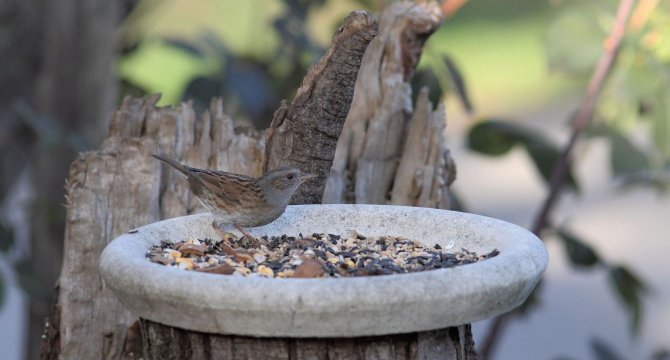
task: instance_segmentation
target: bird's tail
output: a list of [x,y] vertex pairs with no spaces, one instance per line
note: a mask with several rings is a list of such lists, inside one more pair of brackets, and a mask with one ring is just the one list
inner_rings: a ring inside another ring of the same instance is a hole
[[152,154],[150,155],[166,163],[174,168],[179,171],[188,176],[189,175],[189,171],[191,168],[178,162],[158,154]]

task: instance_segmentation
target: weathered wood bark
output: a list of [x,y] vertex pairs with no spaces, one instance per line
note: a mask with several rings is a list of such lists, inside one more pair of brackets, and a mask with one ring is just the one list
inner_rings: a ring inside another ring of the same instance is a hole
[[164,325],[142,319],[142,332],[148,341],[144,343],[144,353],[147,360],[191,359],[196,360],[223,359],[279,359],[294,360],[328,359],[405,360],[457,359],[461,360],[476,359],[472,342],[465,339],[472,339],[470,325],[417,333],[355,338],[316,338],[300,339],[278,338],[259,338],[198,333]]
[[445,145],[445,139],[443,133],[445,125],[445,119],[444,104],[439,104],[436,110],[432,111],[432,105],[428,99],[428,92],[425,87],[419,94],[412,117],[409,122],[405,144],[394,177],[393,185],[390,195],[390,202],[394,204],[441,208],[445,209],[449,207],[448,190],[447,186],[455,180],[455,166]]
[[334,36],[331,48],[307,74],[291,104],[284,102],[276,112],[267,134],[267,152],[264,170],[273,169],[287,165],[294,165],[319,177],[303,184],[294,197],[292,203],[297,204],[317,204],[321,202],[326,180],[329,174],[338,139],[351,104],[356,80],[361,60],[369,43],[377,33],[377,23],[369,12],[357,11],[350,14]]
[[371,43],[364,57],[356,84],[355,97],[337,146],[335,157],[323,198],[323,203],[356,203],[393,204],[448,208],[447,187],[455,176],[455,169],[448,153],[443,134],[444,124],[444,107],[440,104],[434,112],[425,92],[420,95],[415,108],[412,103],[412,95],[409,81],[415,70],[425,40],[439,27],[443,18],[439,5],[432,1],[418,3],[408,2],[393,3],[381,15],[379,34]]
[[183,104],[176,108],[156,108],[157,95],[145,100],[126,98],[111,120],[110,135],[98,150],[82,154],[71,167],[67,182],[67,211],[64,260],[59,281],[60,290],[57,304],[43,344],[42,357],[48,359],[103,359],[132,358],[126,338],[129,326],[138,318],[123,308],[116,298],[105,288],[98,274],[98,257],[106,244],[120,234],[130,229],[165,218],[189,214],[201,209],[199,202],[194,199],[181,179],[171,171],[161,171],[159,163],[146,155],[157,152],[194,165],[258,175],[261,169],[263,149],[261,137],[257,134],[235,133],[231,119],[223,114],[221,100],[213,100],[210,111],[197,118],[190,104]]

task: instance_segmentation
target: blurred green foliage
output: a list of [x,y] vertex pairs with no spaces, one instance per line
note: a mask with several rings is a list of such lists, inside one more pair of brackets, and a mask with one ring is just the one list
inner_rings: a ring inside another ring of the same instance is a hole
[[[631,16],[617,62],[604,89],[598,105],[596,122],[590,134],[602,136],[611,141],[611,168],[614,176],[626,177],[629,182],[637,180],[639,184],[651,185],[660,190],[667,191],[668,185],[662,179],[670,181],[667,174],[670,170],[670,10],[668,2],[660,2],[653,8],[653,2],[641,1]],[[545,44],[551,69],[572,77],[585,77],[593,68],[603,47],[607,45],[607,33],[614,20],[614,1],[605,1],[568,9],[550,26]],[[653,147],[645,148],[637,145],[632,136],[637,131],[647,132],[645,138],[652,140]]]
[[[193,2],[186,0],[172,0],[169,6],[160,6],[156,0],[144,0],[124,24],[121,32],[126,51],[119,63],[119,75],[126,85],[123,94],[162,92],[161,105],[174,104],[189,98],[187,92],[195,79],[208,79],[207,86],[197,86],[213,96],[223,96],[226,109],[236,120],[254,124],[260,127],[268,121],[269,109],[275,109],[281,99],[289,98],[298,86],[307,68],[314,63],[329,44],[332,34],[349,11],[364,8],[374,11],[382,8],[387,1],[324,0],[312,1],[251,0],[243,2],[228,0]],[[545,1],[512,0],[503,2],[495,0],[479,0],[470,2],[444,24],[427,42],[417,76],[434,82],[431,100],[442,98],[443,92],[456,95],[459,88],[454,71],[457,65],[463,83],[467,81],[469,97],[466,112],[476,103],[480,111],[489,113],[542,103],[553,98],[571,84],[571,80],[564,77],[547,77],[546,63],[541,34],[556,8]],[[249,96],[240,95],[247,88],[266,88],[268,100],[253,99],[254,103],[246,103]],[[234,86],[226,83],[229,76],[243,70],[248,76],[241,76]],[[266,110],[258,111],[259,105],[267,103]],[[174,46],[177,42],[188,46]]]
[[600,258],[596,251],[583,239],[578,235],[565,228],[556,230],[556,235],[562,239],[567,254],[571,264],[576,268],[587,268],[600,263]]
[[590,347],[595,359],[600,360],[622,360],[626,358],[620,355],[606,342],[598,338],[593,338],[590,342]]
[[631,330],[633,334],[638,334],[642,315],[642,311],[641,296],[649,290],[635,273],[625,266],[614,266],[609,269],[610,279],[618,293],[619,296],[629,313]]
[[[527,152],[535,167],[545,181],[549,183],[553,168],[557,165],[561,155],[561,149],[542,134],[514,122],[494,119],[483,119],[470,128],[468,136],[468,142],[470,149],[489,156],[498,156],[506,154],[516,145],[522,146]],[[567,185],[573,190],[578,190],[578,186],[574,176],[570,170],[567,180]]]
[[[14,236],[12,230],[4,225],[2,221],[0,221],[0,254],[8,252],[13,245],[14,241]],[[0,273],[0,309],[3,305],[5,300],[5,290],[6,284],[2,273]]]
[[[670,21],[668,5],[641,1],[633,13],[618,58],[598,102],[594,121],[586,131],[587,138],[605,138],[609,143],[609,154],[612,177],[627,186],[651,186],[662,193],[670,189]],[[607,43],[616,11],[616,1],[576,3],[565,7],[547,29],[545,47],[551,71],[560,73],[584,84],[592,72]],[[537,170],[548,185],[550,174],[560,155],[560,150],[541,134],[530,130],[516,121],[482,118],[469,129],[468,145],[471,150],[490,156],[500,156],[507,153],[516,145],[525,149]],[[575,268],[594,269],[597,264],[606,268],[614,292],[629,315],[631,332],[636,336],[639,332],[642,310],[642,297],[648,293],[648,287],[628,266],[609,263],[578,234],[571,232],[564,224],[553,230],[553,235],[563,243],[569,261]],[[597,359],[607,355],[607,349],[598,343],[593,346]],[[577,183],[570,170],[568,184],[575,190]]]
[[[124,90],[164,93],[160,104],[175,104],[181,101],[193,101],[197,109],[207,108],[212,97],[223,97],[225,110],[238,122],[263,128],[267,126],[281,99],[287,98],[297,89],[307,68],[318,60],[326,45],[313,30],[310,17],[326,19],[319,27],[331,34],[346,14],[342,5],[324,1],[277,0],[265,1],[252,0],[244,3],[228,1],[221,1],[195,5],[187,1],[175,1],[171,10],[161,6],[140,6],[137,11],[143,14],[130,18],[125,25],[125,41],[128,49],[118,65],[121,78],[129,85]],[[145,24],[153,19],[172,19],[179,19],[188,24],[175,26],[165,24],[151,28]],[[192,22],[176,9],[188,10],[198,15]],[[333,7],[335,15],[342,14],[339,18],[332,17]],[[209,14],[204,20],[202,14]]]

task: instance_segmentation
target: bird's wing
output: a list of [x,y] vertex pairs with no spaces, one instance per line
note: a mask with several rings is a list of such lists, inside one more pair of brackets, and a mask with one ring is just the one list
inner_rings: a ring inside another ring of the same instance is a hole
[[255,178],[247,176],[218,171],[194,169],[191,173],[196,178],[197,178],[204,187],[222,200],[222,203],[231,206],[237,206],[244,205],[241,200],[253,195],[248,193],[253,192],[256,186]]

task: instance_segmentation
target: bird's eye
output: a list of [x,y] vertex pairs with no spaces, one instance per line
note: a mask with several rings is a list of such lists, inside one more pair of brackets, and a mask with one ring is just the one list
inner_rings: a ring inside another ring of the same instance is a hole
[[287,177],[288,180],[292,180],[294,178],[294,174],[288,174]]

